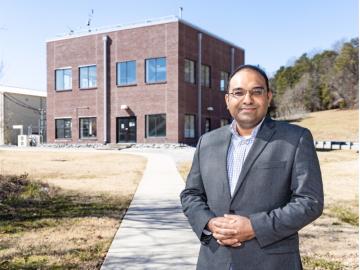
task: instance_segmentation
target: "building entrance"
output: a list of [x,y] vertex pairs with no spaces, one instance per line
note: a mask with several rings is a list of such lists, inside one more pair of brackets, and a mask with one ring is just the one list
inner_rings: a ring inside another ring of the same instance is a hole
[[135,143],[136,141],[136,117],[121,117],[117,118],[117,143]]

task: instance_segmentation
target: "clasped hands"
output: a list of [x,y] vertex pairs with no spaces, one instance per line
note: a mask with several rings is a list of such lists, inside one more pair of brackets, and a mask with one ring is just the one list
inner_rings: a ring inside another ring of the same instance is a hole
[[249,240],[255,237],[255,234],[253,229],[249,218],[243,216],[235,215],[229,215],[225,214],[224,217],[217,217],[210,219],[207,225],[207,229],[211,231],[213,236],[221,246],[239,247],[242,242]]

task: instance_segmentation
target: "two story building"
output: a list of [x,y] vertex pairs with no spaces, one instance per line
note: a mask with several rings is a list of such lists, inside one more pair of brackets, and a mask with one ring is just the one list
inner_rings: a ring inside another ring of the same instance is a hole
[[104,29],[98,29],[81,33],[73,33],[47,41],[47,125],[48,143],[126,143],[130,142],[147,143],[178,143],[195,144],[201,134],[229,123],[230,119],[224,100],[229,74],[237,66],[244,63],[244,53],[243,49],[182,19],[175,17],[169,17],[140,23]]

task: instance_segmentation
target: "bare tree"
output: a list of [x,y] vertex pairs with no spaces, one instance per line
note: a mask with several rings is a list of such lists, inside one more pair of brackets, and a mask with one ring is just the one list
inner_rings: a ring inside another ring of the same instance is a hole
[[2,78],[3,74],[4,64],[3,60],[1,60],[0,65],[0,80]]

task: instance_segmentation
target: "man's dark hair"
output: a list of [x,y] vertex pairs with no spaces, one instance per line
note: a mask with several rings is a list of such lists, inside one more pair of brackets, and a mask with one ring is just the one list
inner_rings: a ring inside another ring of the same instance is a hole
[[245,65],[241,65],[236,68],[235,69],[230,75],[228,81],[228,93],[229,91],[229,87],[230,83],[229,83],[232,78],[235,74],[241,70],[246,69],[250,69],[255,71],[261,75],[264,79],[266,84],[266,90],[269,91],[269,81],[267,76],[265,72],[260,67],[252,65],[247,64]]

